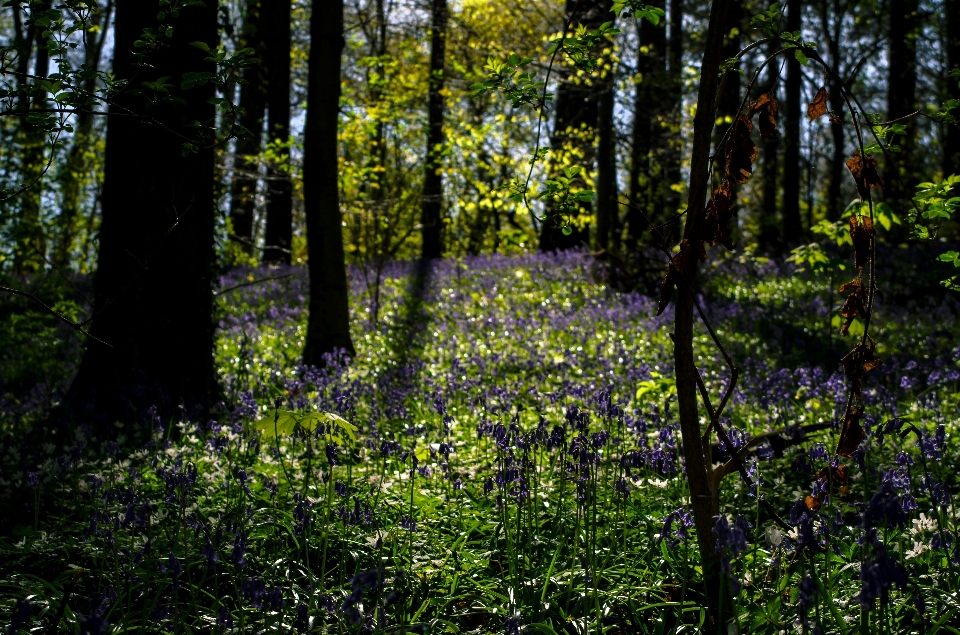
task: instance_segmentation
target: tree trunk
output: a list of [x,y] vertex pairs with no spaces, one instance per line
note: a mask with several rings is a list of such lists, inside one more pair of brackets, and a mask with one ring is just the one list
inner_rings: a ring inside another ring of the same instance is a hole
[[[24,186],[29,188],[20,195],[20,212],[15,232],[14,271],[19,274],[32,273],[44,269],[46,252],[46,239],[41,217],[41,198],[43,187],[42,183],[47,160],[45,156],[46,134],[24,116],[19,122],[22,141],[23,163],[21,172]],[[47,46],[48,38],[44,36],[45,28],[36,28],[31,24],[30,32],[34,34],[37,52],[33,83],[34,93],[30,103],[31,108],[43,109],[47,105],[46,94],[37,88],[38,84],[47,77],[49,70],[49,52]],[[32,5],[31,18],[50,9],[51,0]]]
[[[290,134],[291,21],[291,0],[269,0],[262,5],[261,15],[266,53],[266,66],[269,85],[267,139],[276,144],[287,144]],[[289,168],[289,148],[285,146],[280,159],[267,165],[267,196],[264,262],[290,264],[292,256],[292,216],[293,194]]]
[[425,173],[421,211],[422,240],[421,257],[425,259],[439,258],[442,254],[442,210],[443,186],[441,173],[443,148],[445,141],[443,126],[445,101],[442,93],[445,81],[445,44],[448,14],[446,0],[432,0],[430,71],[428,102],[428,129],[425,165]]
[[[777,191],[779,164],[779,149],[780,141],[778,130],[762,143],[761,171],[762,183],[762,212],[759,219],[758,247],[761,252],[770,255],[778,254],[781,247],[779,231]],[[767,80],[763,92],[774,93],[779,79],[779,71],[780,65],[775,61],[767,66]],[[773,41],[766,48],[766,55],[773,55],[779,48],[779,42]]]
[[[828,75],[827,80],[831,108],[835,116],[831,121],[830,126],[833,148],[827,198],[827,210],[828,220],[835,221],[839,219],[845,207],[842,192],[842,185],[846,168],[845,163],[847,156],[845,151],[843,122],[846,110],[840,86],[832,75]],[[828,37],[827,45],[830,56],[830,63],[834,69],[840,69],[841,60],[840,47],[840,37],[844,17],[839,0],[832,0],[833,29],[831,29],[825,0],[821,5],[823,33]]]
[[[736,118],[741,102],[741,74],[737,69],[731,69],[726,72],[720,80],[720,93],[718,97],[718,111],[715,117],[723,123],[714,132],[715,145],[719,143],[721,138]],[[744,13],[743,0],[731,0],[724,23],[723,32],[724,39],[721,53],[722,61],[735,57],[740,52]],[[730,205],[732,210],[731,231],[735,241],[739,232],[737,219],[739,208],[736,188],[732,192]],[[714,169],[717,174],[723,174],[723,152],[718,154]]]
[[[795,246],[801,242],[803,233],[800,211],[800,130],[802,73],[800,64],[793,55],[787,55],[787,62],[785,130],[784,139],[784,174],[782,212],[783,227],[782,236],[785,247]],[[792,32],[801,30],[801,15],[802,7],[801,0],[787,0],[787,31]]]
[[[159,125],[138,117],[111,117],[108,124],[98,266],[94,281],[94,316],[91,333],[109,346],[89,340],[69,397],[73,405],[93,407],[103,431],[115,420],[132,422],[141,408],[155,404],[163,410],[179,404],[204,411],[216,394],[213,348],[212,288],[214,271],[214,182],[213,135],[215,130],[214,87],[212,83],[182,91],[175,80],[169,90],[172,98],[185,100],[183,104],[165,103],[150,109],[147,96],[126,90],[115,97],[116,111],[149,114]],[[131,57],[144,29],[158,27],[156,6],[137,0],[119,0],[116,11],[114,75],[151,81],[161,77],[179,78],[186,72],[214,72],[214,65],[203,59],[209,55],[190,44],[199,41],[215,47],[218,39],[216,3],[181,9],[179,18],[172,19],[173,35],[140,66]],[[203,137],[192,152],[185,149],[184,138],[197,139],[191,124],[200,121]]]
[[[561,70],[562,75],[555,95],[555,123],[550,142],[550,170],[554,173],[563,162],[561,158],[567,145],[581,157],[574,163],[580,166],[584,175],[593,168],[595,157],[593,138],[598,121],[600,93],[595,87],[573,82],[568,71]],[[573,33],[581,24],[592,31],[609,18],[609,9],[606,0],[566,0],[566,16],[571,16],[569,31]],[[575,225],[571,234],[564,235],[559,226],[549,221],[541,223],[539,246],[541,251],[565,250],[581,246],[589,242],[589,230]],[[592,211],[592,203],[586,202],[580,205],[580,213],[589,215]]]
[[240,87],[240,106],[243,112],[240,118],[240,125],[247,130],[236,141],[234,177],[231,193],[230,217],[232,228],[232,237],[246,254],[252,254],[254,249],[254,217],[259,176],[259,158],[262,148],[263,121],[267,103],[269,77],[266,61],[268,52],[265,44],[263,18],[264,5],[272,4],[275,0],[247,0],[241,38],[241,46],[255,49],[254,57],[259,61],[243,70],[244,83]]
[[[669,80],[666,74],[666,38],[665,25],[654,25],[646,20],[640,20],[637,62],[638,81],[636,85],[629,180],[629,188],[631,203],[627,213],[627,247],[633,252],[638,248],[649,225],[648,219],[663,220],[657,213],[663,202],[654,194],[663,192],[663,165],[654,166],[653,155],[655,153],[662,157],[666,147],[654,147],[659,140],[662,146],[669,145],[669,137],[662,134],[665,118],[671,110],[670,100],[663,100],[664,91],[670,91]],[[651,5],[663,9],[663,0],[658,0]],[[654,183],[655,176],[662,177]],[[659,173],[655,175],[655,167]]]
[[[695,252],[680,271],[681,281],[677,284],[678,298],[675,308],[674,354],[678,405],[686,477],[689,488],[709,609],[714,623],[707,629],[727,632],[723,626],[726,616],[722,608],[727,603],[720,601],[721,577],[716,549],[716,537],[712,530],[719,507],[717,493],[712,491],[707,471],[707,460],[702,444],[698,410],[696,381],[697,375],[693,347],[694,301],[698,264]],[[700,234],[708,185],[710,147],[715,115],[714,108],[718,85],[718,74],[722,56],[724,15],[729,5],[729,0],[718,0],[713,3],[701,67],[690,174],[688,208],[683,236],[685,240],[695,241]]]
[[604,84],[604,91],[600,97],[598,116],[597,176],[596,181],[597,206],[596,217],[597,226],[596,245],[598,249],[603,250],[610,248],[611,239],[618,244],[616,239],[619,214],[618,210],[614,113],[616,88],[611,70]]
[[[91,151],[93,140],[94,117],[87,108],[77,114],[73,141],[60,177],[62,197],[61,210],[58,220],[59,235],[52,259],[54,266],[63,269],[69,265],[70,255],[75,237],[77,220],[83,200],[85,186],[93,166]],[[108,0],[105,8],[98,7],[90,16],[90,26],[96,29],[87,33],[87,47],[85,51],[85,64],[90,73],[84,82],[83,90],[85,95],[91,96],[95,94],[100,60],[108,29],[102,26],[109,23],[113,8],[113,0]]]
[[[952,0],[948,0],[945,4],[946,22],[946,40],[944,44],[947,61],[947,99],[953,99],[960,100],[960,77],[950,77],[949,72],[960,67],[960,3]],[[945,150],[943,175],[960,174],[960,125],[947,124],[945,132]],[[960,111],[954,111],[954,116],[960,118]]]
[[[889,34],[890,41],[888,91],[888,121],[907,117],[918,110],[916,97],[917,81],[917,57],[916,46],[920,23],[918,12],[918,0],[891,0]],[[913,145],[916,133],[915,118],[911,117],[899,123],[906,127],[906,134],[897,138],[894,143],[901,147],[901,152],[895,154],[895,164],[886,166],[884,182],[885,199],[904,215],[909,208],[916,180],[916,170],[912,168]]]
[[354,349],[349,329],[348,293],[342,230],[342,217],[339,204],[338,139],[339,102],[341,91],[341,54],[345,44],[344,35],[343,0],[314,0],[310,24],[311,40],[309,59],[308,94],[304,148],[304,206],[306,218],[310,282],[309,317],[303,363],[318,366],[324,364],[324,356],[342,350],[352,357]]
[[[673,186],[682,186],[681,163],[682,146],[683,86],[682,72],[683,68],[683,0],[670,0],[670,29],[668,50],[669,62],[666,119],[664,123],[664,130],[667,136],[664,146],[664,167],[665,183],[662,218],[666,219],[675,215],[681,209],[681,194]],[[676,221],[663,233],[674,242],[680,239],[680,222]]]

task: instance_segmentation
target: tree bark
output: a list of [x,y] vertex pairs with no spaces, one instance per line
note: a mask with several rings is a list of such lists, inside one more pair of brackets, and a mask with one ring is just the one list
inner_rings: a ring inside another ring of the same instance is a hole
[[[709,608],[714,624],[709,627],[711,631],[723,625],[726,616],[722,608],[726,603],[720,601],[721,580],[716,549],[716,537],[712,530],[719,507],[717,493],[712,491],[707,471],[707,460],[701,439],[696,386],[697,371],[693,350],[694,298],[699,260],[693,252],[680,271],[681,279],[678,285],[678,298],[675,308],[674,354],[678,405],[686,477],[689,488]],[[718,73],[722,58],[723,33],[722,28],[730,0],[717,0],[712,5],[701,69],[691,162],[688,206],[683,237],[693,243],[698,239],[703,221],[708,182],[710,148],[715,116],[714,108],[718,86]]]
[[[960,67],[960,3],[953,0],[947,0],[945,4],[946,22],[946,39],[944,48],[946,53],[948,78],[946,78],[947,98],[960,100],[960,77],[950,77],[949,72]],[[960,125],[948,124],[944,133],[945,137],[944,144],[945,150],[943,175],[960,174]],[[960,118],[960,110],[954,110],[954,116]]]
[[[59,235],[52,259],[54,266],[62,269],[68,266],[76,232],[76,225],[84,194],[83,190],[93,167],[91,148],[93,140],[94,117],[87,108],[76,115],[74,138],[60,177],[62,197],[60,214],[58,218]],[[87,47],[85,51],[85,65],[89,72],[84,81],[83,91],[86,96],[94,96],[97,86],[97,76],[103,47],[108,29],[104,26],[109,23],[113,8],[113,0],[108,0],[105,7],[99,7],[90,17],[90,26],[97,29],[87,35]]]
[[[182,91],[177,80],[169,89],[171,97],[186,103],[163,102],[151,109],[147,95],[124,91],[115,97],[116,110],[153,116],[157,124],[140,117],[113,117],[108,122],[98,268],[94,279],[94,316],[90,332],[109,346],[89,340],[70,394],[70,404],[92,408],[102,431],[115,420],[131,422],[141,408],[152,405],[165,409],[179,404],[204,411],[216,394],[213,348],[212,288],[214,271],[214,176],[213,135],[215,131],[214,88],[212,83]],[[217,45],[217,4],[183,8],[162,48],[139,66],[132,57],[144,28],[158,28],[156,5],[137,0],[119,0],[116,10],[114,75],[141,81],[166,77],[179,78],[186,72],[215,72],[214,64],[204,60],[209,54],[190,45],[197,41]],[[185,150],[184,137],[197,140],[192,122],[200,122],[204,137],[192,152]]]
[[230,217],[233,237],[243,252],[251,255],[254,250],[254,218],[258,182],[259,156],[262,150],[263,121],[267,103],[269,77],[266,62],[268,53],[264,37],[263,13],[266,5],[272,4],[276,0],[247,0],[241,38],[241,46],[255,49],[254,57],[259,61],[243,70],[244,83],[240,89],[240,106],[243,111],[239,122],[246,132],[237,138],[234,168],[234,178],[231,193]]
[[604,91],[600,97],[598,112],[598,124],[597,171],[596,185],[597,203],[596,220],[597,224],[596,247],[601,250],[607,250],[611,245],[611,240],[618,245],[617,230],[619,215],[617,195],[616,151],[615,144],[614,111],[616,89],[612,69],[604,82]]
[[[842,194],[842,185],[846,168],[845,163],[847,156],[845,151],[843,122],[846,111],[840,86],[832,75],[828,75],[828,89],[831,108],[835,116],[831,121],[830,128],[833,145],[833,153],[831,163],[827,199],[827,210],[828,220],[835,221],[839,219],[845,206]],[[830,57],[830,63],[834,69],[840,69],[841,60],[840,47],[840,37],[844,17],[839,0],[832,0],[833,30],[829,20],[826,0],[823,0],[821,8],[823,33],[828,37],[827,46]]]
[[[683,0],[670,0],[670,29],[668,49],[669,69],[668,73],[667,110],[663,128],[665,134],[663,175],[665,175],[663,209],[660,216],[665,220],[675,215],[680,209],[682,201],[681,193],[673,188],[682,185],[681,167],[683,103]],[[675,242],[680,238],[680,224],[677,219],[663,234]]]
[[291,16],[291,0],[268,0],[262,5],[261,14],[266,52],[266,62],[269,90],[267,107],[268,117],[267,128],[268,140],[285,148],[278,161],[270,162],[267,167],[267,195],[264,261],[289,265],[292,260],[292,215],[293,195],[291,177],[289,169],[289,149],[286,145],[290,135]]
[[[918,11],[918,0],[891,0],[890,9],[889,41],[888,120],[894,120],[909,116],[917,110],[917,57],[916,46],[920,23]],[[898,122],[906,127],[906,134],[898,137],[895,142],[902,150],[895,155],[895,164],[886,166],[884,185],[885,198],[903,213],[909,208],[916,180],[916,172],[912,167],[916,129],[914,118]]]
[[[630,169],[628,182],[631,204],[627,213],[627,233],[626,240],[629,250],[636,252],[649,225],[648,219],[663,220],[657,212],[664,205],[656,194],[664,192],[663,166],[655,165],[654,154],[662,157],[670,138],[661,132],[671,109],[670,100],[663,100],[664,92],[670,93],[670,80],[667,76],[666,67],[667,58],[665,25],[654,25],[646,20],[640,20],[637,68],[638,80],[635,90]],[[664,9],[664,0],[657,0],[652,6]],[[661,147],[655,147],[659,140]]]
[[[568,146],[582,157],[575,162],[582,168],[582,173],[588,173],[593,167],[596,154],[593,139],[598,121],[600,92],[594,87],[573,81],[569,71],[561,71],[562,75],[555,95],[555,125],[550,141],[550,170],[555,173],[562,161],[558,161]],[[565,17],[571,15],[569,31],[573,31],[581,25],[593,30],[609,18],[609,6],[605,0],[567,0]],[[541,251],[567,250],[589,243],[589,229],[575,226],[569,235],[564,235],[560,227],[551,222],[542,222],[538,246]],[[588,215],[593,211],[591,203],[585,202],[580,204],[580,213]]]
[[[778,190],[780,134],[778,130],[762,143],[761,171],[762,183],[762,211],[759,221],[758,246],[761,252],[770,255],[778,254],[781,249],[781,244],[779,232],[778,203],[777,198]],[[768,65],[767,78],[764,93],[775,93],[779,77],[779,64],[774,62]],[[773,55],[779,49],[779,42],[771,42],[766,49],[766,55]]]
[[425,173],[421,211],[422,240],[421,257],[425,259],[439,258],[443,253],[442,237],[442,212],[443,186],[441,173],[443,148],[445,141],[443,126],[445,105],[445,99],[442,93],[445,81],[445,45],[448,13],[446,0],[432,0],[430,71],[428,102],[428,129],[425,165]]
[[352,357],[354,350],[349,328],[348,293],[342,230],[342,216],[339,204],[338,137],[339,103],[341,91],[341,54],[345,44],[344,35],[343,0],[313,0],[310,26],[311,42],[309,58],[308,95],[304,149],[304,206],[306,218],[310,282],[309,317],[303,363],[317,366],[325,364],[324,355],[342,351]]
[[[795,246],[801,242],[803,230],[800,212],[800,131],[802,72],[800,64],[793,55],[787,55],[786,103],[786,115],[785,119],[782,217],[783,225],[782,236],[785,247]],[[787,0],[787,31],[792,32],[801,30],[801,19],[802,5],[801,0]]]

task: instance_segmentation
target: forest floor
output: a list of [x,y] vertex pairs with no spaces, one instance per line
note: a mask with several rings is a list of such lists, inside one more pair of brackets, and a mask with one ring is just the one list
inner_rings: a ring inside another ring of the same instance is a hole
[[[610,289],[583,253],[439,260],[426,270],[402,262],[386,267],[375,320],[369,274],[351,270],[355,356],[348,366],[333,358],[324,371],[299,365],[305,330],[306,272],[302,269],[234,269],[221,280],[217,358],[225,397],[216,420],[156,421],[148,446],[126,456],[120,438],[97,440],[80,430],[67,447],[27,445],[10,436],[0,449],[0,496],[15,523],[0,535],[0,621],[25,631],[96,632],[324,632],[626,633],[719,632],[706,620],[696,541],[688,514],[673,385],[670,310],[656,318],[656,299]],[[928,279],[923,258],[903,252],[880,272],[881,298],[870,328],[884,363],[864,380],[866,441],[851,461],[845,487],[817,477],[831,464],[847,388],[838,361],[853,345],[839,334],[837,280],[816,280],[766,259],[730,258],[710,268],[700,302],[742,375],[723,422],[737,446],[758,432],[778,433],[748,457],[748,472],[759,485],[751,491],[734,473],[723,484],[717,534],[737,623],[728,632],[960,632],[958,519],[951,492],[960,492],[956,438],[960,394],[960,302]],[[57,354],[60,361],[27,391],[29,358],[3,372],[3,422],[8,428],[30,419],[67,379],[79,347],[41,320],[30,352],[22,332],[4,331],[6,349],[19,346],[23,357]],[[722,359],[702,327],[695,334],[695,349],[707,389],[717,395],[730,377]],[[781,532],[757,503],[760,493],[792,526]]]

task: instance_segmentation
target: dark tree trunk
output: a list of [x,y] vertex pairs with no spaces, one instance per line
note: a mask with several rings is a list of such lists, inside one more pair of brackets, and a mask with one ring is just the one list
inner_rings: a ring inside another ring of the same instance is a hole
[[267,103],[268,77],[266,58],[268,54],[264,37],[263,12],[266,6],[277,0],[247,0],[242,30],[241,46],[253,48],[258,62],[243,71],[244,84],[240,88],[240,107],[244,110],[239,122],[246,132],[237,139],[230,212],[233,238],[247,254],[252,254],[254,247],[254,218],[259,166],[258,157],[262,149],[263,121]]
[[[949,72],[960,67],[960,3],[953,0],[945,1],[946,9],[946,36],[945,47],[947,62],[947,98],[960,100],[960,77],[950,77]],[[945,135],[945,152],[943,172],[945,176],[952,174],[960,174],[960,126],[951,124],[946,126]],[[956,117],[958,111],[954,111]]]
[[[716,549],[716,535],[712,530],[719,507],[717,492],[712,491],[701,435],[696,382],[698,372],[693,351],[694,298],[699,260],[693,255],[680,272],[682,279],[677,285],[678,299],[675,308],[674,354],[678,405],[686,477],[689,488],[710,614],[714,622],[709,629],[726,632],[724,607],[727,603],[721,600],[721,574]],[[716,0],[712,6],[701,69],[691,162],[688,208],[683,238],[694,242],[700,234],[707,192],[710,146],[715,117],[714,107],[718,85],[718,74],[722,56],[724,14],[729,4],[728,0]]]
[[609,248],[612,239],[616,246],[619,242],[616,238],[619,214],[617,195],[616,154],[615,142],[614,111],[616,87],[611,73],[604,85],[604,91],[600,97],[598,113],[598,133],[596,190],[597,198],[596,220],[597,224],[596,245],[598,249],[605,250]]
[[[827,198],[827,208],[828,220],[835,221],[839,219],[845,206],[842,194],[842,185],[844,177],[846,156],[844,145],[844,135],[843,122],[846,111],[840,86],[832,75],[828,75],[828,89],[831,108],[835,116],[831,120],[830,127],[833,146],[833,153],[831,162]],[[823,33],[827,36],[827,43],[830,56],[830,63],[834,69],[840,69],[840,37],[844,17],[839,0],[832,0],[833,30],[828,17],[826,0],[821,5]]]
[[319,366],[324,364],[324,356],[342,350],[352,357],[354,350],[349,328],[349,304],[338,187],[338,136],[339,102],[341,91],[341,54],[345,44],[344,35],[343,0],[314,0],[310,24],[311,42],[309,59],[308,95],[304,148],[304,206],[306,218],[310,282],[309,317],[303,363]]
[[[800,150],[800,130],[802,73],[800,64],[793,55],[787,55],[787,61],[785,130],[784,139],[784,153],[782,219],[783,223],[782,237],[785,246],[795,246],[801,242],[803,233],[800,209],[800,175],[801,171]],[[801,0],[789,0],[787,4],[787,31],[793,32],[801,30],[801,17],[802,5]]]
[[[672,186],[682,186],[681,168],[683,95],[682,71],[683,67],[683,0],[670,0],[670,36],[668,48],[669,62],[666,114],[663,130],[665,134],[663,172],[665,176],[662,218],[666,221],[681,209],[681,194]],[[680,240],[680,222],[675,220],[663,233],[670,240]]]
[[[917,110],[916,90],[917,86],[917,57],[916,46],[919,29],[918,0],[891,0],[890,11],[889,39],[888,120],[894,120],[909,116]],[[898,122],[906,127],[906,134],[897,138],[895,142],[902,150],[895,155],[895,164],[887,165],[884,181],[885,199],[902,213],[907,211],[913,194],[916,170],[912,168],[913,146],[916,133],[914,117]]]
[[[73,405],[87,404],[103,416],[100,428],[116,420],[130,421],[140,407],[181,405],[205,410],[216,394],[213,348],[212,294],[214,255],[214,178],[213,141],[215,126],[212,83],[182,91],[174,81],[170,95],[187,103],[166,103],[151,109],[145,96],[122,91],[114,100],[119,111],[149,114],[160,126],[137,117],[110,117],[107,134],[98,267],[94,282],[95,302],[91,333],[111,346],[89,341],[71,391]],[[178,78],[188,72],[214,72],[213,64],[203,60],[208,54],[190,45],[194,42],[218,43],[216,3],[182,9],[164,48],[151,56],[146,66],[135,65],[132,55],[144,29],[158,27],[156,5],[138,0],[119,0],[116,11],[114,75],[134,79],[133,86],[162,76]],[[195,140],[194,121],[200,122],[204,137],[193,152],[184,152],[184,135]]]
[[[554,131],[550,141],[551,171],[567,145],[577,150],[583,157],[578,163],[584,173],[592,169],[595,158],[595,151],[592,139],[598,121],[600,92],[594,87],[572,82],[568,74],[560,79],[555,98],[555,120]],[[575,31],[580,24],[589,29],[595,29],[610,17],[609,11],[604,0],[566,0],[566,17],[572,16],[570,31]],[[589,229],[574,226],[572,232],[565,235],[557,224],[547,221],[541,224],[539,247],[541,251],[565,250],[581,246],[589,242]],[[592,204],[582,202],[579,213],[590,214]]]
[[445,105],[442,93],[445,80],[445,44],[448,13],[446,0],[432,0],[430,72],[428,102],[428,131],[425,164],[425,173],[421,211],[422,241],[421,257],[425,259],[437,258],[442,255],[442,210],[443,186],[441,173],[443,148],[445,141],[443,126]]
[[[16,245],[14,255],[14,271],[23,274],[42,270],[45,266],[46,240],[44,228],[41,219],[41,199],[45,166],[46,135],[26,117],[20,119],[23,159],[22,173],[23,185],[29,188],[21,194],[19,216],[16,228]],[[47,77],[49,70],[49,53],[44,28],[36,28],[31,24],[30,32],[35,38],[37,56],[33,82],[35,91],[30,102],[30,108],[44,108],[47,102],[45,93],[37,88],[38,84]],[[52,0],[33,5],[31,12],[31,18],[50,9]]]
[[[286,144],[290,135],[291,20],[291,0],[269,0],[262,5],[261,14],[266,52],[266,65],[269,84],[267,135],[270,142]],[[291,264],[292,230],[292,186],[289,169],[289,148],[281,154],[281,159],[267,165],[267,196],[264,262]]]
[[[762,211],[759,221],[758,246],[761,252],[770,255],[780,252],[780,243],[777,192],[779,165],[779,154],[780,136],[778,130],[762,144],[761,168],[762,186]],[[767,81],[763,92],[775,93],[779,78],[779,71],[780,65],[776,61],[770,63],[767,67]],[[766,55],[772,55],[777,51],[779,42],[771,42],[766,49]]]
[[[715,144],[719,143],[721,138],[736,118],[741,102],[741,74],[734,68],[724,74],[720,81],[717,120],[724,122],[714,132]],[[741,33],[744,29],[743,20],[744,13],[743,0],[731,0],[724,22],[723,33],[724,40],[721,53],[722,61],[733,58],[739,53],[741,46]],[[737,240],[738,230],[737,214],[739,210],[737,192],[734,188],[731,198],[731,207],[733,215],[731,223],[731,230],[734,240]],[[723,174],[724,153],[719,153],[714,168],[716,173]]]
[[[70,256],[76,232],[76,226],[84,194],[83,189],[93,167],[90,154],[93,138],[94,116],[85,108],[76,117],[74,138],[60,177],[62,196],[61,211],[58,219],[59,235],[52,259],[53,265],[61,269],[69,265]],[[94,96],[97,86],[96,73],[99,69],[100,58],[108,29],[102,27],[109,23],[113,8],[113,0],[109,0],[104,8],[99,7],[90,17],[89,24],[98,30],[87,34],[88,45],[85,51],[85,64],[90,73],[84,82],[83,91],[86,96]]]
[[[671,109],[670,99],[664,100],[664,92],[670,93],[669,80],[666,75],[666,38],[665,25],[654,25],[646,20],[641,20],[640,25],[637,70],[641,80],[636,84],[629,179],[629,189],[631,204],[627,212],[626,242],[630,251],[635,251],[641,242],[651,219],[663,220],[657,213],[663,202],[655,195],[664,191],[663,165],[656,165],[652,155],[656,152],[662,158],[670,139],[662,134],[665,120]],[[664,5],[663,0],[659,0],[652,5],[662,9]],[[659,140],[661,147],[654,148]]]

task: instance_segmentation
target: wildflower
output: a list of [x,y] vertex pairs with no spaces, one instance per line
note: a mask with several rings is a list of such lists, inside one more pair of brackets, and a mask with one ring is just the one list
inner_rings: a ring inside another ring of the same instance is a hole
[[39,476],[37,472],[27,472],[26,478],[28,486],[32,488],[37,488],[39,485]]
[[806,573],[798,588],[798,605],[804,617],[813,604],[814,597],[820,593],[815,581],[809,573]]
[[307,630],[309,626],[309,614],[307,605],[303,603],[300,603],[297,608],[293,625],[296,630],[301,633]]
[[208,539],[201,551],[201,556],[207,563],[208,570],[213,570],[218,560],[218,553],[209,539]]
[[234,540],[233,548],[231,552],[231,559],[235,566],[242,568],[246,565],[245,556],[246,538],[242,533],[238,533]]
[[266,594],[266,589],[263,581],[259,576],[247,577],[241,584],[239,588],[241,596],[247,600],[252,607],[259,609],[263,609],[263,599]]
[[231,611],[226,606],[222,606],[216,620],[217,626],[222,629],[233,629],[233,619]]
[[108,630],[109,625],[99,614],[92,614],[88,616],[79,615],[80,635],[100,635]]
[[897,560],[888,555],[884,546],[876,543],[873,554],[862,567],[860,578],[862,584],[860,593],[853,599],[865,607],[872,607],[875,601],[879,599],[884,605],[889,602],[889,590],[895,585],[901,588],[905,588],[907,584],[906,572]]
[[19,600],[16,605],[16,609],[11,619],[10,633],[18,633],[20,626],[28,624],[32,614],[32,604],[27,600]]
[[776,527],[771,525],[765,531],[765,538],[768,545],[773,548],[779,547],[783,542],[784,537],[783,532]]

